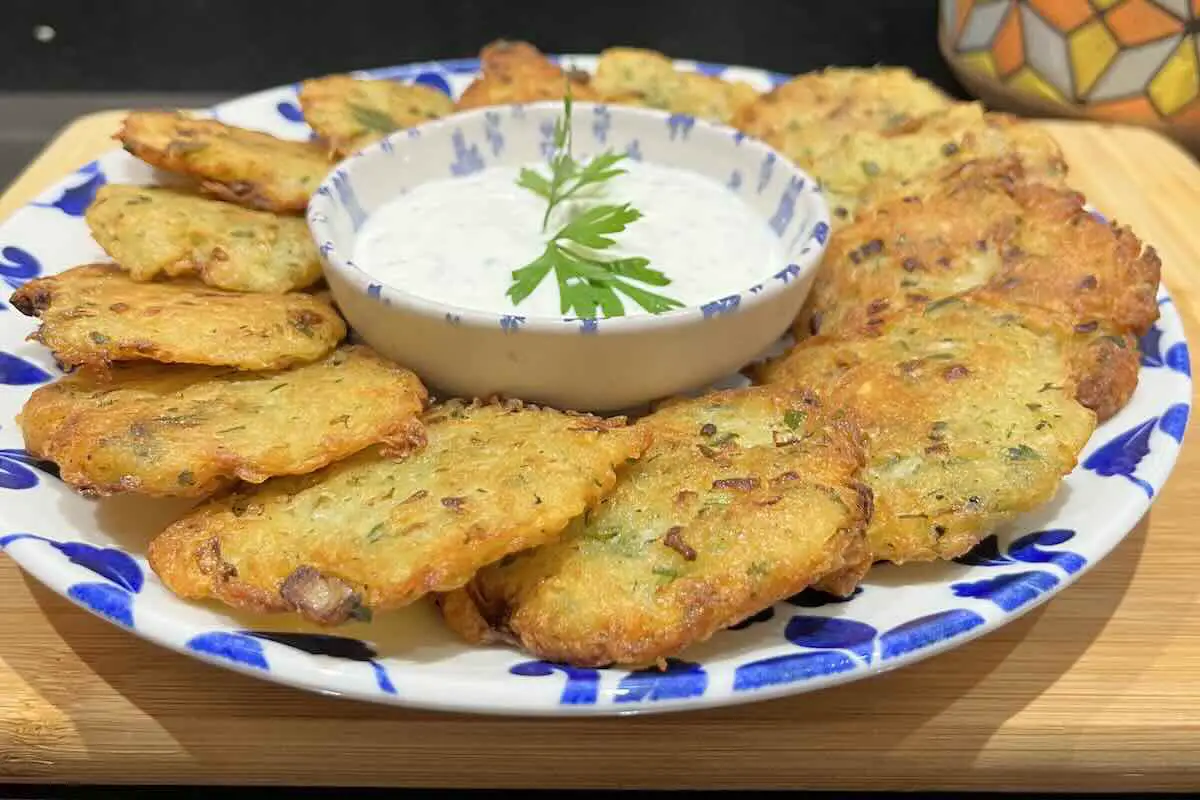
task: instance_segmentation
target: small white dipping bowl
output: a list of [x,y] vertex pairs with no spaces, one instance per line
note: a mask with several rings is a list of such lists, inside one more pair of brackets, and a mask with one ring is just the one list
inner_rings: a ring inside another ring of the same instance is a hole
[[638,108],[576,103],[573,112],[574,150],[580,159],[611,149],[651,163],[690,170],[720,181],[749,204],[781,239],[786,259],[740,292],[657,315],[632,312],[623,317],[591,319],[523,315],[518,308],[490,313],[444,304],[405,292],[404,286],[384,283],[354,262],[356,236],[369,216],[390,200],[426,181],[470,174],[490,166],[517,165],[545,159],[551,149],[553,126],[564,110],[558,101],[482,109],[458,114],[394,134],[339,164],[319,187],[308,206],[308,224],[324,261],[326,278],[340,308],[357,334],[383,355],[416,371],[438,393],[469,397],[499,394],[571,409],[609,411],[632,408],[660,398],[704,387],[733,373],[766,351],[790,325],[809,291],[829,233],[828,211],[816,182],[772,148],[733,129],[678,115]]

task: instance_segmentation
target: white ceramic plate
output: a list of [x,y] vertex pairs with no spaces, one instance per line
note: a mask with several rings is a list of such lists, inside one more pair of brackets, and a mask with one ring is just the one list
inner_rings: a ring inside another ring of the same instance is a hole
[[[1175,462],[1186,425],[1191,394],[1190,366],[1182,325],[1166,291],[1159,293],[1161,320],[1143,340],[1140,385],[1128,407],[1098,429],[1054,502],[998,533],[957,563],[877,568],[853,599],[840,603],[807,591],[690,650],[666,672],[578,669],[531,660],[512,649],[466,647],[442,626],[431,606],[424,604],[326,634],[287,619],[232,614],[219,606],[183,602],[166,591],[144,562],[148,539],[179,513],[183,504],[122,497],[95,503],[72,494],[53,476],[53,469],[25,455],[14,417],[32,390],[57,374],[47,350],[24,339],[35,323],[0,302],[0,547],[46,586],[119,626],[167,647],[230,669],[315,691],[391,704],[477,712],[551,715],[629,713],[720,706],[809,691],[865,677],[956,647],[1010,621],[1065,588],[1112,549],[1144,514]],[[81,216],[97,187],[106,182],[152,182],[153,171],[119,150],[81,168],[0,225],[0,278],[10,286],[102,257]],[[214,111],[221,120],[295,138],[307,136],[291,85],[223,104]],[[387,68],[369,74],[461,90],[476,72],[477,61],[463,60]],[[765,89],[782,79],[760,71],[681,62],[682,66],[742,79]],[[587,69],[593,58],[567,59]]]

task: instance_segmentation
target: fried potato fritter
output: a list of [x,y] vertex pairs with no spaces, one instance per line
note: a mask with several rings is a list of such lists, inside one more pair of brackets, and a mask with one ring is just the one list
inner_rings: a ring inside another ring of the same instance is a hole
[[798,337],[813,333],[848,335],[871,331],[892,310],[978,289],[1005,300],[1053,311],[1075,327],[1080,349],[1080,399],[1104,420],[1125,404],[1136,386],[1138,363],[1136,339],[1147,331],[1159,314],[1156,299],[1160,268],[1158,256],[1128,229],[1104,223],[1090,215],[1077,192],[1026,182],[1016,159],[967,163],[924,192],[865,209],[858,220],[834,233],[817,279],[795,328]]
[[1007,115],[984,112],[982,105],[964,103],[918,117],[903,125],[882,131],[868,129],[825,132],[821,125],[784,132],[768,141],[821,181],[836,224],[853,218],[860,206],[880,203],[890,198],[920,193],[924,182],[938,183],[944,170],[952,170],[969,161],[1010,157],[1020,159],[1027,181],[1062,185],[1067,168],[1056,142],[1040,128]]
[[868,562],[863,531],[870,514],[871,493],[856,479],[864,458],[860,431],[848,418],[825,410],[812,392],[759,387],[718,393],[676,403],[641,420],[637,426],[650,431],[654,441],[644,457],[622,477],[613,493],[571,527],[559,541],[509,558],[483,569],[463,590],[440,599],[449,626],[470,640],[510,639],[538,657],[583,666],[658,664],[687,647],[836,572],[862,570]]
[[115,361],[141,360],[234,367],[245,370],[276,369],[321,358],[330,352],[346,334],[345,323],[331,305],[309,294],[255,295],[219,291],[195,282],[137,282],[114,264],[94,264],[77,267],[55,275],[27,282],[11,296],[11,303],[24,314],[41,318],[41,328],[29,337],[48,346],[62,366],[105,365]]
[[867,533],[875,558],[897,563],[955,557],[969,550],[997,525],[1050,500],[1096,426],[1096,416],[1077,402],[1072,360],[1072,331],[1050,314],[983,296],[966,295],[937,301],[896,314],[881,323],[871,336],[841,339],[822,336],[807,340],[762,370],[760,377],[773,384],[821,386],[831,406],[845,406],[857,413],[870,442],[870,460],[863,479],[875,493],[875,512]]
[[231,291],[283,293],[312,286],[322,277],[321,263],[304,219],[297,217],[284,217],[166,188],[119,185],[102,186],[85,216],[95,241],[137,281],[149,281],[165,275],[173,277],[196,277],[211,286]]
[[747,83],[726,81],[713,76],[675,69],[673,62],[666,56],[656,51],[633,48],[618,47],[604,50],[600,55],[592,84],[602,100],[615,103],[647,106],[727,124],[758,97],[758,92]]
[[100,376],[90,371],[77,372],[35,391],[17,418],[30,453],[58,464],[63,480],[85,495],[106,495],[127,492],[156,496],[205,496],[236,479],[257,483],[276,475],[305,474],[381,441],[397,449],[418,446],[423,438],[418,418],[428,395],[414,374],[381,359],[366,347],[353,346],[338,350],[323,360],[289,370],[251,373],[210,367],[166,367],[148,364],[126,365]]
[[199,180],[202,190],[219,198],[258,210],[299,213],[305,209],[310,198],[331,167],[323,148],[315,143],[284,140],[266,133],[230,126],[215,120],[194,118],[168,111],[135,111],[128,115],[116,137],[128,152],[156,167]]
[[951,107],[953,101],[932,84],[904,68],[879,67],[870,69],[850,68],[832,68],[800,75],[762,95],[739,111],[733,121],[734,125],[745,132],[779,147],[811,139],[814,152],[824,142],[836,141],[836,137],[856,131],[867,130],[883,132],[910,124],[918,117]]
[[461,110],[487,106],[563,99],[569,86],[574,101],[590,101],[598,99],[598,95],[590,83],[591,79],[586,73],[563,70],[532,45],[525,42],[498,40],[484,47],[480,57],[482,74],[469,85],[457,102],[457,108]]
[[406,84],[390,80],[356,79],[347,75],[333,75],[303,82],[299,91],[299,100],[305,120],[324,141],[335,156],[344,157],[381,139],[390,133],[447,115],[453,111],[453,101],[444,92],[419,84]]
[[397,461],[371,449],[310,476],[276,480],[211,501],[169,528],[150,545],[149,562],[170,589],[185,598],[216,598],[232,605],[259,611],[295,611],[316,623],[335,624],[370,611],[405,605],[432,591],[448,591],[463,585],[479,568],[516,551],[555,540],[567,524],[609,492],[616,481],[615,469],[643,453],[648,434],[623,422],[514,404],[468,405],[454,402],[433,410],[426,418],[427,447]]

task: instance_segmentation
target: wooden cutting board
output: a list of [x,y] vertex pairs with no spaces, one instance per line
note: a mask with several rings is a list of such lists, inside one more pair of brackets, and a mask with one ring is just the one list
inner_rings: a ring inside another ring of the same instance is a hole
[[[0,558],[0,779],[42,781],[557,787],[779,787],[825,789],[1186,789],[1200,783],[1200,445],[1187,442],[1175,473],[1148,516],[1114,553],[1058,598],[993,634],[913,667],[823,692],[722,710],[641,718],[581,720],[484,718],[409,711],[311,695],[210,667],[143,641],[70,605]],[[1165,279],[1191,331],[1200,311],[1200,168],[1166,139],[1138,129],[1061,122],[1045,124],[1065,149],[1076,185],[1103,212],[1132,227],[1162,255]],[[66,129],[0,200],[2,218],[51,182],[110,147],[119,113],[86,116]]]

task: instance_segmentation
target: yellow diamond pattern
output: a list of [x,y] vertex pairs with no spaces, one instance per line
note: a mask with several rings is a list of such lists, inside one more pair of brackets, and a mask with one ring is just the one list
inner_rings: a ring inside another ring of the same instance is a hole
[[1068,43],[1070,58],[1074,75],[1075,91],[1077,97],[1084,97],[1120,49],[1112,34],[1100,20],[1094,20],[1077,29],[1069,38]]
[[1162,115],[1171,115],[1196,97],[1198,76],[1196,52],[1193,41],[1189,37],[1184,37],[1170,58],[1150,82],[1148,88],[1148,93],[1152,101]]
[[[1140,0],[1054,0],[943,0],[943,14],[961,10],[961,23],[950,33],[951,59],[957,68],[986,82],[1045,100],[1075,104],[1085,113],[1090,109],[1130,122],[1165,122],[1195,110],[1200,121],[1200,0],[1192,0],[1186,8],[1183,0]],[[1016,37],[1004,24],[1017,14],[1024,23]],[[1121,40],[1105,22],[1115,13],[1120,15]],[[1153,9],[1168,9],[1170,14],[1159,14],[1156,28],[1146,14]]]
[[1062,103],[1065,99],[1059,90],[1043,78],[1029,66],[1024,66],[1008,79],[1008,84],[1012,87],[1030,94],[1041,95],[1043,98]]
[[974,51],[976,52],[964,53],[959,57],[959,61],[969,70],[976,73],[981,73],[991,78],[998,78],[998,71],[994,59],[989,51]]

